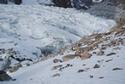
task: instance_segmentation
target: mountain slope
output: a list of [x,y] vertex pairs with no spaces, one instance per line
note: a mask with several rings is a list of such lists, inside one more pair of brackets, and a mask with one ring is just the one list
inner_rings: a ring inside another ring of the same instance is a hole
[[12,48],[18,53],[17,57],[24,58],[29,58],[33,60],[39,60],[41,55],[41,53],[40,49],[43,49],[47,47],[54,49],[55,53],[59,51],[60,48],[63,48],[64,45],[68,45],[75,42],[79,40],[82,36],[91,34],[94,32],[103,32],[107,31],[116,24],[115,21],[101,18],[95,17],[87,13],[81,12],[74,9],[67,9],[52,7],[40,6],[36,5],[32,6],[33,5],[27,6],[16,6],[10,5],[12,6],[7,6],[1,5],[0,8],[0,48],[6,48],[4,49]]
[[[104,33],[94,34],[86,37],[89,38],[88,43],[93,42],[93,45],[96,41],[98,46],[98,47],[88,51],[88,52],[92,54],[92,57],[88,59],[83,59],[78,56],[77,56],[73,59],[68,60],[70,61],[64,61],[63,59],[64,57],[69,56],[68,54],[72,55],[73,56],[74,51],[66,52],[61,57],[60,55],[54,58],[52,58],[42,62],[40,62],[29,67],[25,67],[21,68],[18,71],[11,74],[10,74],[12,77],[17,79],[16,81],[2,82],[1,84],[24,84],[51,84],[67,84],[65,83],[72,84],[83,84],[83,83],[87,84],[91,84],[91,83],[95,84],[99,83],[104,84],[124,84],[125,80],[124,76],[125,74],[125,56],[124,58],[125,51],[124,53],[125,45],[125,25],[122,25],[115,28],[113,28],[110,32]],[[82,39],[78,42],[82,45],[78,47],[82,50],[87,48],[85,47],[89,47],[90,45],[85,46],[86,44],[86,39]],[[61,60],[64,62],[55,61],[57,62],[54,61],[55,59]],[[99,55],[100,51],[102,51],[105,53],[100,54]],[[105,41],[99,41],[103,39]],[[84,51],[80,52],[83,53],[84,53]],[[99,37],[102,36],[101,38]],[[77,42],[76,45],[78,44]],[[82,55],[85,56],[87,55]]]

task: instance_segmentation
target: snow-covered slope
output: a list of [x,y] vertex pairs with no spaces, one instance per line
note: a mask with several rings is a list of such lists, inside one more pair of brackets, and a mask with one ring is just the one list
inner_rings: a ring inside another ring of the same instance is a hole
[[54,48],[54,49],[58,51],[58,49],[63,47],[63,46],[68,44],[73,43],[79,40],[82,36],[91,34],[94,32],[103,32],[107,31],[115,25],[115,23],[113,20],[109,20],[96,17],[93,16],[87,13],[81,12],[74,9],[67,9],[52,7],[48,7],[36,5],[32,6],[7,6],[1,5],[0,8],[0,48],[12,48],[20,53],[20,57],[22,57],[34,59],[39,59],[40,53],[41,53],[39,48],[43,48],[46,46],[50,46]]
[[[13,78],[16,78],[16,81],[2,82],[0,82],[0,84],[42,84],[84,84],[124,84],[125,82],[125,76],[124,78],[125,72],[125,56],[124,58],[125,51],[124,53],[125,47],[125,26],[124,26],[119,29],[113,30],[112,32],[104,33],[99,34],[90,36],[90,41],[94,41],[94,43],[96,42],[98,46],[96,49],[89,51],[92,53],[92,57],[88,59],[84,60],[82,60],[78,57],[75,58],[71,60],[71,58],[69,61],[59,62],[54,63],[55,58],[58,59],[62,60],[63,56],[58,56],[54,58],[46,60],[47,61],[40,62],[29,67],[25,67],[21,68],[17,72],[10,74]],[[97,50],[101,50],[105,52],[99,55]],[[99,38],[95,37],[95,39],[93,39],[93,36],[101,36],[102,34],[102,38],[98,37]],[[82,45],[82,49],[84,45],[84,39]],[[99,39],[100,40],[95,40],[98,39]],[[103,39],[104,41],[101,40]],[[97,42],[100,41],[102,42]],[[74,52],[69,52],[72,53]]]
[[[44,61],[35,62],[31,65],[20,67],[18,71],[15,71],[19,68],[14,67],[10,68],[15,72],[8,74],[13,78],[17,80],[0,82],[0,84],[57,84],[112,84],[125,84],[125,59],[124,55],[125,45],[125,25],[119,28],[117,28],[107,33],[103,33],[97,34],[100,32],[106,32],[110,30],[114,25],[116,25],[115,21],[107,19],[96,17],[84,12],[78,11],[74,9],[67,9],[55,7],[49,7],[37,5],[17,6],[10,6],[0,5],[0,49],[5,49],[12,48],[15,50],[18,57],[23,58],[23,57],[32,59],[33,60],[39,60],[41,54],[40,49],[46,48],[54,51],[54,55],[61,48],[74,42],[73,47],[71,46],[61,55],[56,55],[55,57],[48,59]],[[0,53],[0,56],[7,55]],[[89,36],[86,38],[81,38],[84,36]],[[70,56],[65,60],[64,60],[66,56]],[[87,56],[91,54],[91,58]],[[12,64],[16,61],[12,60]],[[30,2],[27,0],[26,4]],[[75,44],[77,45],[75,51]]]

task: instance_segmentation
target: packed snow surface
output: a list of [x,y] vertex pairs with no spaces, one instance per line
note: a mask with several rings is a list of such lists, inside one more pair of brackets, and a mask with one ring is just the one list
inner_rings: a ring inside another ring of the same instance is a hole
[[49,7],[37,5],[23,6],[8,6],[0,5],[0,48],[13,48],[18,51],[21,55],[21,57],[27,57],[31,58],[31,57],[35,59],[36,58],[40,55],[40,51],[39,48],[42,48],[49,45],[54,46],[54,48],[58,49],[65,45],[78,41],[82,36],[91,34],[95,32],[103,32],[107,31],[115,25],[115,23],[113,20],[109,20],[101,18],[95,17],[87,13],[78,11],[74,9],[67,9],[55,7]]

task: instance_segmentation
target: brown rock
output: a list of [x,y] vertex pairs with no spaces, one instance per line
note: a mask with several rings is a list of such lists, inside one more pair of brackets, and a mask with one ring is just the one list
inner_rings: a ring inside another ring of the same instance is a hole
[[113,60],[114,59],[108,59],[110,60],[106,60],[105,62],[109,62]]
[[120,44],[118,40],[113,40],[111,43],[112,46],[116,46]]
[[82,51],[79,55],[82,60],[90,58],[92,55],[93,54],[91,54],[87,51],[83,52]]
[[70,54],[68,55],[67,55],[62,58],[64,62],[67,61],[74,59],[74,58],[78,56],[74,54]]

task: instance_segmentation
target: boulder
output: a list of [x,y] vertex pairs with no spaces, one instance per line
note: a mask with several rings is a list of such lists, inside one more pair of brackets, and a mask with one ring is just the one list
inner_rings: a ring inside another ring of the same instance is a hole
[[13,79],[4,71],[0,71],[0,81],[8,81]]
[[64,62],[67,61],[74,59],[75,57],[79,57],[78,56],[74,54],[70,54],[68,55],[67,55],[63,57],[62,58]]
[[87,51],[83,51],[85,52],[80,52],[79,55],[82,60],[90,58],[92,55],[93,54],[91,54]]

